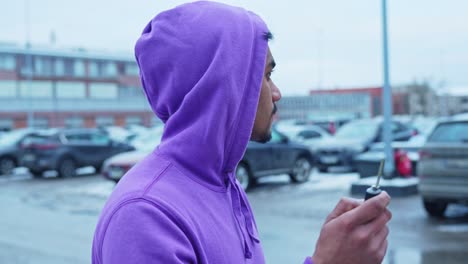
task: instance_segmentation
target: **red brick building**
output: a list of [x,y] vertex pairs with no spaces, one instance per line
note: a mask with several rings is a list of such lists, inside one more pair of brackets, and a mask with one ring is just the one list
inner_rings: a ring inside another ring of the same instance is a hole
[[142,91],[138,73],[138,68],[134,60],[133,54],[121,54],[101,52],[92,52],[81,49],[58,49],[33,47],[28,49],[14,45],[0,45],[0,129],[5,130],[24,127],[28,126],[28,113],[33,112],[33,127],[94,127],[100,125],[113,125],[122,126],[136,124],[148,126],[157,121],[148,104]]

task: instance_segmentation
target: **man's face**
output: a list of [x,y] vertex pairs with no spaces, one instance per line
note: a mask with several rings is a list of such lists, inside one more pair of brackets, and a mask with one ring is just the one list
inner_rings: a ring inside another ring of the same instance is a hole
[[264,143],[269,141],[271,138],[271,128],[272,124],[273,116],[276,112],[276,105],[275,103],[281,99],[281,94],[277,86],[272,82],[271,75],[276,64],[271,53],[270,48],[268,51],[265,67],[262,85],[255,120],[253,130],[251,136],[251,140],[252,140]]

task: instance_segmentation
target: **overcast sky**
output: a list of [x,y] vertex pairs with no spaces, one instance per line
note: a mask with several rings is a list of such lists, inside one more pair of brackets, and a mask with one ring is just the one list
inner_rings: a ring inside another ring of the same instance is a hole
[[[264,19],[275,36],[271,49],[278,64],[274,79],[284,95],[303,94],[314,88],[358,87],[379,86],[382,81],[381,0],[292,0],[286,1],[250,0],[231,0],[223,2],[244,7],[257,13]],[[388,0],[391,77],[392,84],[402,84],[417,81],[427,80],[435,86],[468,87],[468,0]],[[83,47],[89,49],[132,52],[134,44],[145,24],[159,12],[187,1],[94,0],[65,1],[61,0],[29,0],[29,23],[30,39],[33,44],[47,44],[50,40],[50,32],[55,31],[57,47]],[[0,18],[0,42],[11,42],[24,45],[27,33],[25,0],[6,0],[1,3]]]

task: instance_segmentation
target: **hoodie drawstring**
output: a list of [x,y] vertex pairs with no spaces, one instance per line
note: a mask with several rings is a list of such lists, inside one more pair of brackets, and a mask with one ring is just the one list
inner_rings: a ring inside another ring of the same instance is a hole
[[[253,215],[248,205],[245,197],[241,195],[240,187],[236,183],[235,177],[232,172],[227,175],[231,184],[231,199],[237,224],[241,230],[241,232],[244,244],[244,254],[246,258],[250,259],[252,256],[251,247],[244,234],[243,230],[247,230],[248,236],[249,234],[250,239],[259,244],[259,238],[255,234],[253,228]],[[246,226],[245,229],[241,226],[240,213],[244,217]]]

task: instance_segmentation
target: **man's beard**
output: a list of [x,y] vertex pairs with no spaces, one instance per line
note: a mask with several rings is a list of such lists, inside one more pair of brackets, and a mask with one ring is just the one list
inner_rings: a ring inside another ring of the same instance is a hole
[[265,134],[263,134],[261,138],[258,140],[256,140],[257,142],[262,143],[266,143],[270,141],[272,137],[271,132],[269,129]]
[[[254,141],[261,143],[266,143],[270,141],[272,137],[271,127],[257,140]],[[276,113],[278,109],[277,108],[276,104],[274,104],[274,106],[272,110],[271,117],[272,118]]]
[[[260,143],[266,143],[270,141],[272,137],[271,128],[269,128],[262,137],[257,141]],[[274,104],[274,106],[272,110],[271,117],[272,118],[276,113],[278,109],[277,108],[276,104]]]

